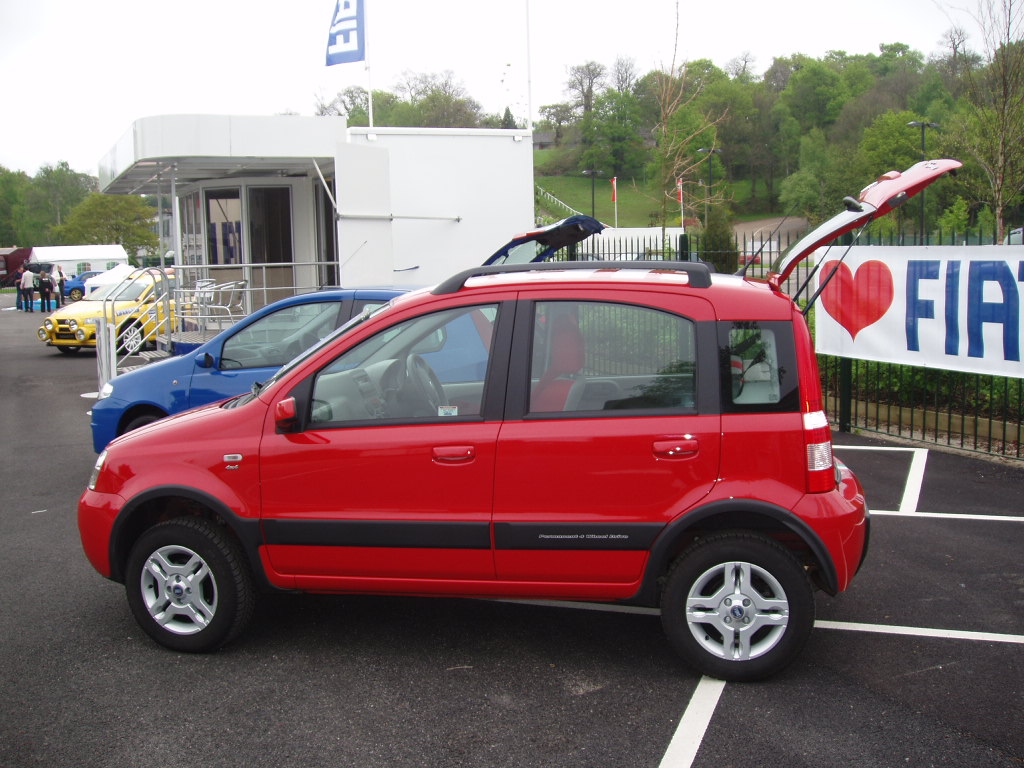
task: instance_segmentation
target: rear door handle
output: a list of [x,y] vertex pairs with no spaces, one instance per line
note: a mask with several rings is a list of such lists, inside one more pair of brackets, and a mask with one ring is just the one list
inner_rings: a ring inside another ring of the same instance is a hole
[[437,446],[432,449],[432,457],[435,462],[446,464],[453,464],[471,462],[475,457],[475,447],[471,445],[453,445],[451,446]]
[[699,450],[699,444],[697,439],[689,434],[680,437],[659,439],[653,442],[653,452],[656,457],[662,459],[676,460],[689,458],[696,455]]

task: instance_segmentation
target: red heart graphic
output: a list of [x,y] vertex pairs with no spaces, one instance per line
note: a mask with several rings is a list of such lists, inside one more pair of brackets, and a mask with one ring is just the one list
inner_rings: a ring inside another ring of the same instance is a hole
[[884,316],[893,302],[894,294],[894,284],[890,269],[884,262],[874,260],[863,263],[854,275],[846,264],[836,261],[831,261],[821,265],[820,280],[824,280],[836,269],[836,273],[821,294],[822,305],[829,314],[855,338],[860,331],[876,322]]

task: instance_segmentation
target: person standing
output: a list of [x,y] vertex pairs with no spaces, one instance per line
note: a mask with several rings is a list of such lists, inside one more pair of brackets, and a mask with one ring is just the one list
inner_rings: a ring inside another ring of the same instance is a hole
[[22,278],[25,270],[23,265],[19,265],[15,273],[14,285],[16,298],[16,311],[22,311],[23,307],[21,283]]
[[24,311],[30,312],[34,312],[34,308],[33,304],[34,298],[34,288],[36,276],[31,270],[25,269],[21,277],[20,285],[20,289],[22,293],[22,302]]
[[40,304],[41,310],[48,313],[52,311],[51,306],[51,298],[53,287],[53,281],[49,272],[45,270],[41,270],[39,277],[39,284]]
[[64,304],[64,296],[66,277],[61,266],[57,264],[52,275],[55,286],[55,308],[61,308]]

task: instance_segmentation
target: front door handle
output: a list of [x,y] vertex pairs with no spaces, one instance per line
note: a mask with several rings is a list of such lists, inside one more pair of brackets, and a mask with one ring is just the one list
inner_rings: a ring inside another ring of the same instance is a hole
[[451,446],[437,446],[432,449],[432,457],[435,462],[446,464],[453,464],[471,462],[475,457],[475,447],[471,445],[453,445]]
[[699,449],[699,444],[697,439],[691,435],[685,435],[680,437],[657,439],[653,444],[653,452],[656,457],[662,459],[676,460],[689,458],[696,455]]

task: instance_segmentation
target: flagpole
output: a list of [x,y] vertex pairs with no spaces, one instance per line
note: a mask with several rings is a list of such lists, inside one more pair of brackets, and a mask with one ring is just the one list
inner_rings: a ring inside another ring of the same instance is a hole
[[527,127],[531,132],[533,129],[532,96],[532,66],[531,49],[530,26],[530,0],[525,0],[526,28],[527,79]]
[[681,225],[681,230],[682,234],[685,234],[685,222],[684,203],[683,184],[681,176],[677,181],[678,195],[678,199],[680,207]]
[[614,205],[614,224],[615,228],[618,228],[618,221],[617,208],[618,204],[617,195],[617,177],[612,177],[612,197]]
[[[368,93],[368,118],[369,128],[374,128],[373,103],[373,94],[371,78],[371,70],[368,44],[368,40],[364,33],[363,44],[365,59],[365,68]],[[363,28],[365,31],[366,23],[366,17],[368,10],[366,7],[367,3],[365,1],[362,3],[363,23]]]

